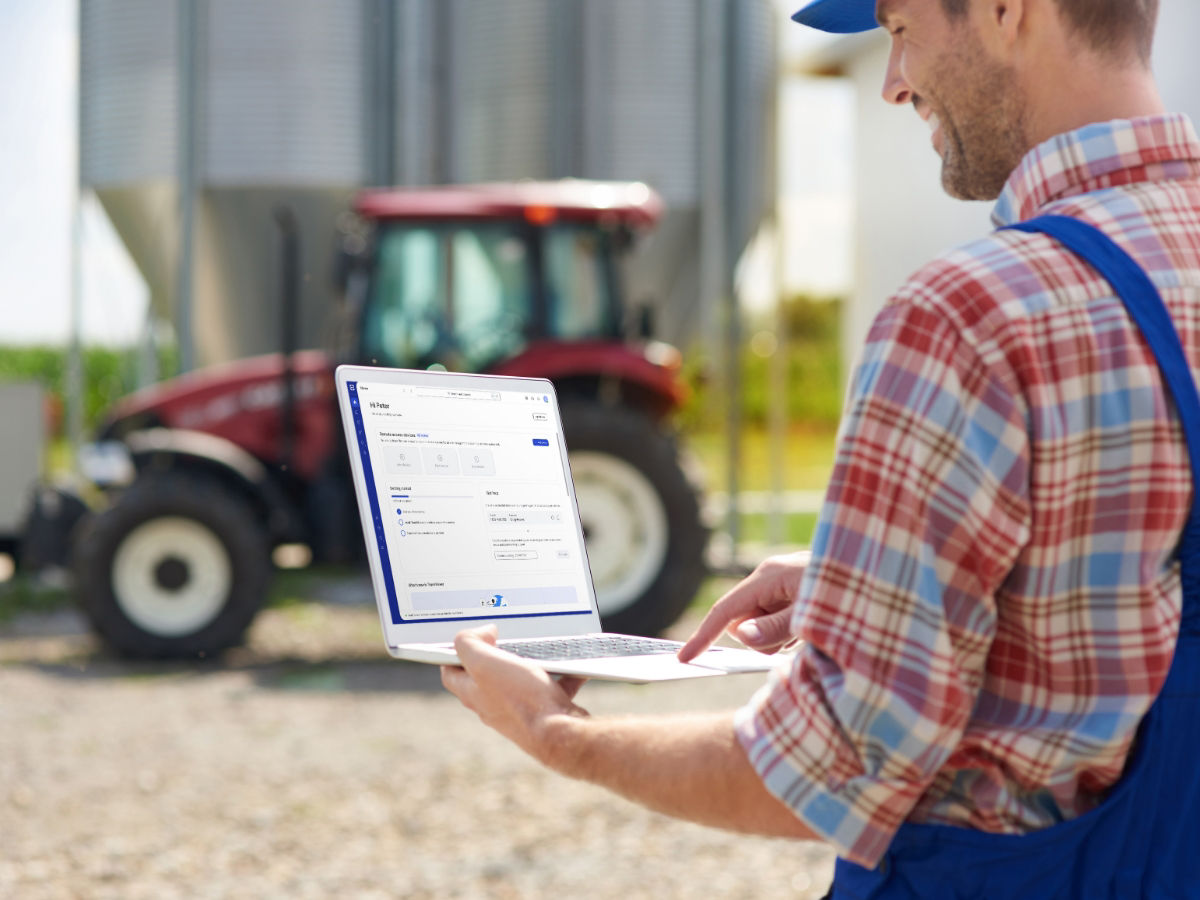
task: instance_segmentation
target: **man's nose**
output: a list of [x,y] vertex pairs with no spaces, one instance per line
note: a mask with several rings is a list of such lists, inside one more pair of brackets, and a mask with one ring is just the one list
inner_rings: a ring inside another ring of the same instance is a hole
[[906,105],[913,100],[914,92],[901,73],[900,58],[901,54],[899,42],[893,40],[886,71],[883,88],[883,97],[886,102],[899,105]]

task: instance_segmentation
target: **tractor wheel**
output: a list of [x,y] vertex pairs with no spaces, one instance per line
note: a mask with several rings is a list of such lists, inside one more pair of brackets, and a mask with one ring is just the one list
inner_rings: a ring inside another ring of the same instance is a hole
[[267,537],[244,501],[217,483],[189,474],[151,476],[134,483],[112,506],[90,519],[77,539],[73,567],[75,592],[93,627],[109,645],[124,655],[149,658],[192,657],[215,654],[239,642],[263,601],[272,571]]
[[562,405],[563,425],[600,615],[607,630],[642,635],[656,635],[677,619],[692,600],[705,574],[704,553],[708,532],[702,522],[696,492],[681,467],[673,439],[643,415],[625,408],[570,401]]

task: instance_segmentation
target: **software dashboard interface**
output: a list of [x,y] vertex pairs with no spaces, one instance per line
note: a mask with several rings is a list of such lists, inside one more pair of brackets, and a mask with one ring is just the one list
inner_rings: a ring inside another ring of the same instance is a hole
[[346,385],[393,623],[527,616],[590,614],[591,605],[584,552],[559,445],[556,403],[550,393],[506,390],[466,390],[350,380]]

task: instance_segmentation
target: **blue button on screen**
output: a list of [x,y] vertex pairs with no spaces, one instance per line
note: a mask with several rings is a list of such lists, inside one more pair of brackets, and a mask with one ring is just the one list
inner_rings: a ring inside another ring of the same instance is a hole
[[549,442],[548,439],[540,438],[534,438],[532,442],[534,446],[549,446]]

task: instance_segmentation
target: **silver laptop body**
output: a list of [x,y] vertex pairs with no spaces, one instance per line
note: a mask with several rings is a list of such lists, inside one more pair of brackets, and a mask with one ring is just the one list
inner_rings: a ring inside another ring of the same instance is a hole
[[[375,594],[387,649],[393,657],[432,664],[456,664],[452,640],[460,630],[490,623],[496,625],[502,645],[518,640],[521,655],[535,655],[549,646],[607,643],[617,636],[603,635],[553,385],[548,380],[340,365],[336,372],[336,385]],[[677,661],[674,642],[659,642],[637,650],[594,649],[584,658],[536,659],[547,671],[613,680],[644,682],[767,670],[774,662],[750,650],[715,647],[688,665]]]

